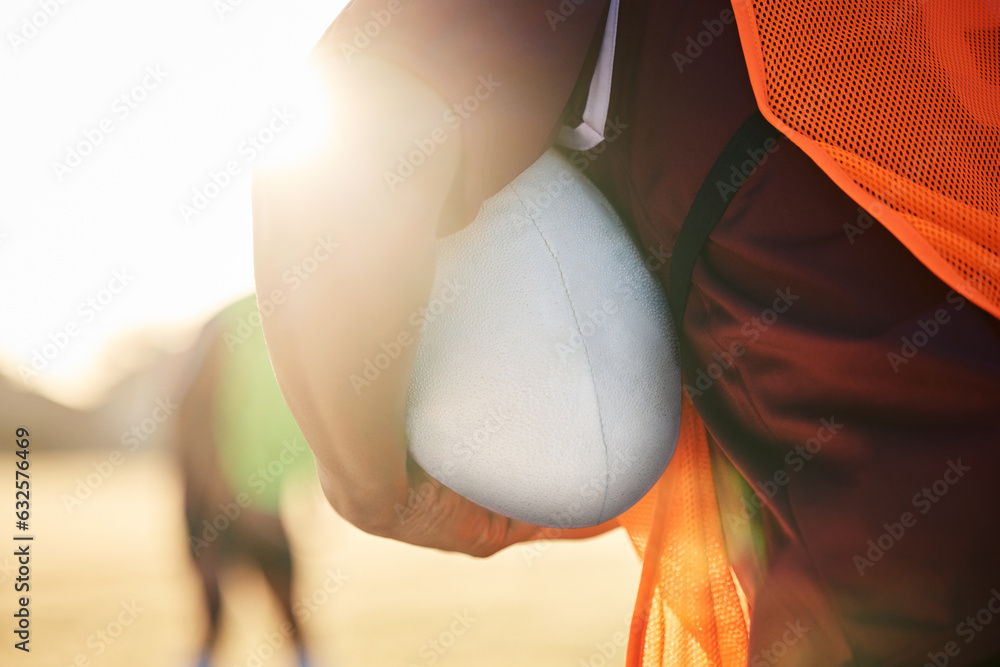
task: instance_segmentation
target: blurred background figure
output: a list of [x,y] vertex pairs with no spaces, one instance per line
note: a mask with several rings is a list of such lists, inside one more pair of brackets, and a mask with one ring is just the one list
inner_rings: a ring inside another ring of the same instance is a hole
[[[364,533],[337,516],[323,497],[304,442],[291,435],[270,435],[278,455],[244,450],[235,461],[221,446],[242,441],[217,437],[214,424],[228,416],[253,437],[281,423],[254,383],[255,367],[270,377],[251,298],[243,309],[218,307],[195,323],[132,331],[110,340],[94,364],[101,372],[79,380],[91,390],[76,403],[64,403],[9,375],[0,375],[0,432],[10,435],[19,424],[31,428],[31,529],[37,544],[32,563],[32,643],[30,655],[14,649],[12,642],[0,645],[0,665],[19,667],[190,667],[203,652],[224,667],[294,667],[304,635],[311,665],[383,667],[600,667],[621,667],[641,564],[623,530],[585,541],[545,540],[512,548],[485,560],[407,545]],[[18,564],[12,548],[0,555],[0,587],[13,587]],[[0,438],[0,457],[12,464],[14,438]],[[0,595],[0,615],[11,619],[18,601]],[[292,617],[286,599],[271,582],[293,584]],[[229,392],[218,391],[227,367]],[[255,552],[273,561],[261,568]],[[244,365],[243,354],[263,366]],[[215,605],[214,613],[206,602],[206,589]],[[185,525],[185,495],[191,527]],[[278,536],[278,548],[264,538]]]
[[301,629],[293,609],[293,560],[287,534],[279,513],[282,489],[290,480],[314,473],[312,454],[286,406],[272,371],[261,329],[255,295],[251,295],[224,309],[203,328],[192,352],[177,395],[181,396],[174,445],[183,479],[185,514],[190,550],[204,592],[208,624],[198,662],[199,667],[209,665],[220,634],[222,615],[220,576],[226,567],[244,561],[260,570],[277,601],[284,618],[279,630],[295,648],[299,666],[310,665]]
[[[294,142],[297,127],[307,131],[310,90],[288,72],[298,69],[342,7],[343,1],[125,3],[97,0],[65,6],[0,65],[0,85],[21,92],[2,108],[7,128],[0,167],[5,185],[0,207],[0,308],[0,459],[0,475],[12,475],[15,427],[31,429],[31,533],[36,537],[31,586],[33,635],[30,654],[0,643],[0,665],[19,667],[179,667],[201,651],[209,617],[202,581],[190,555],[219,557],[213,573],[222,573],[222,630],[212,658],[224,667],[292,667],[295,641],[281,634],[284,613],[252,557],[238,548],[262,515],[274,525],[278,493],[295,573],[295,623],[307,638],[313,663],[373,667],[539,667],[620,666],[640,573],[639,560],[621,530],[584,543],[542,542],[508,550],[486,561],[409,546],[363,533],[338,517],[322,496],[315,473],[292,485],[285,464],[311,466],[311,453],[247,454],[245,470],[233,469],[220,439],[207,428],[177,439],[182,402],[185,425],[211,412],[208,392],[194,393],[195,380],[212,385],[219,376],[200,367],[209,360],[234,372],[237,357],[261,345],[243,337],[251,324],[215,317],[214,341],[204,323],[252,288],[251,174],[258,161]],[[1,5],[11,35],[38,29],[39,3],[26,0]],[[18,565],[8,532],[0,563],[0,587],[12,593]],[[81,146],[94,152],[60,181],[51,166]],[[231,400],[227,404],[249,433],[265,409]],[[207,513],[189,531],[182,512],[184,495]],[[185,443],[202,456],[181,475],[176,443]],[[297,116],[287,130],[273,133],[275,110]],[[155,89],[143,87],[148,66],[167,75]],[[0,616],[12,620],[18,600],[2,594]],[[468,613],[476,622],[459,636],[451,632],[457,617]],[[114,124],[95,149],[90,143],[104,118]],[[125,119],[120,112],[122,95],[134,105]],[[4,512],[13,510],[13,487],[7,487]],[[214,502],[199,493],[227,491]],[[194,217],[181,213],[201,201]]]

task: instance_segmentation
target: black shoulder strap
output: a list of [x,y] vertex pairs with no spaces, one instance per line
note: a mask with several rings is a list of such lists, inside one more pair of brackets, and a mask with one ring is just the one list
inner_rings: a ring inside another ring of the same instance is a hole
[[[781,135],[757,110],[737,131],[720,155],[697,193],[691,208],[676,239],[671,258],[669,294],[668,299],[676,330],[680,338],[693,269],[702,248],[730,202],[750,171],[755,170],[768,150]],[[747,161],[753,163],[750,169],[745,169]]]

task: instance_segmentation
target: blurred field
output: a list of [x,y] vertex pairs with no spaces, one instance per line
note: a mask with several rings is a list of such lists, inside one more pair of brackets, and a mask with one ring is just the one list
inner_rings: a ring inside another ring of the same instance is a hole
[[[331,667],[562,667],[623,665],[625,647],[614,643],[626,631],[641,568],[623,530],[588,541],[516,546],[486,561],[417,548],[369,536],[338,519],[311,483],[288,491],[286,508],[299,576],[296,597],[303,605],[304,628],[319,664]],[[16,563],[13,557],[13,483],[1,494],[9,521],[0,558],[1,665],[171,667],[191,665],[204,622],[197,584],[186,553],[179,480],[169,460],[157,453],[131,454],[82,504],[69,511],[63,499],[103,456],[93,451],[82,454],[32,453],[31,654],[13,650]],[[291,667],[293,660],[262,579],[250,568],[240,567],[225,579],[225,624],[222,654],[214,664],[230,667]],[[11,463],[3,478],[13,478]]]

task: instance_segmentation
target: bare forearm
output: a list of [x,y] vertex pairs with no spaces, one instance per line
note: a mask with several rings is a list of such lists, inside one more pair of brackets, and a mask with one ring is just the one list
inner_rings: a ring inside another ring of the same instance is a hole
[[[409,324],[410,315],[427,302],[433,279],[435,230],[460,157],[458,137],[447,142],[407,181],[391,189],[383,177],[418,139],[436,127],[447,107],[443,100],[409,74],[377,61],[335,70],[331,78],[341,100],[332,142],[317,159],[294,170],[259,175],[255,180],[255,270],[258,294],[263,296],[280,289],[286,299],[274,315],[264,321],[264,330],[278,382],[318,461],[327,496],[338,511],[360,523],[377,526],[392,505],[407,497],[405,399],[419,332]],[[309,278],[292,289],[282,280],[289,269],[317,253],[329,255]],[[374,380],[365,371],[392,341],[398,343],[398,353]]]

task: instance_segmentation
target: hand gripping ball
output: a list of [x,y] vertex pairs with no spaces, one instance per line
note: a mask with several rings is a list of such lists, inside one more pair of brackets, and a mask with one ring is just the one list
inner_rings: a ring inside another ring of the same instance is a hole
[[472,501],[511,518],[543,526],[566,528],[596,525],[622,513],[639,500],[661,476],[675,448],[679,430],[682,389],[675,336],[665,296],[658,279],[644,267],[644,259],[618,216],[597,188],[553,148],[486,203],[471,226],[439,241],[435,285],[423,318],[423,331],[408,392],[407,425],[411,456],[428,474]]

